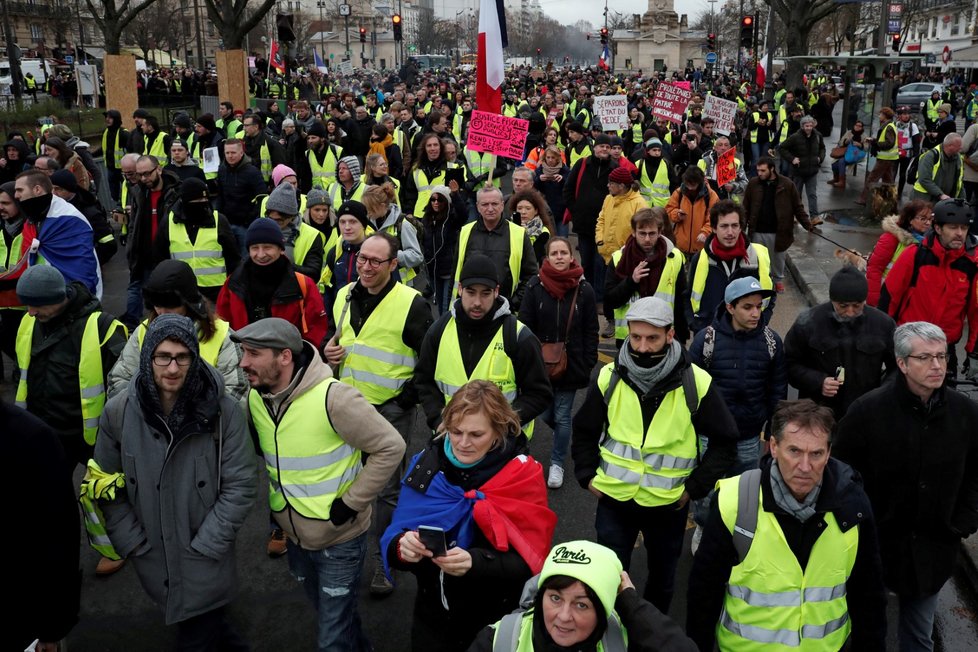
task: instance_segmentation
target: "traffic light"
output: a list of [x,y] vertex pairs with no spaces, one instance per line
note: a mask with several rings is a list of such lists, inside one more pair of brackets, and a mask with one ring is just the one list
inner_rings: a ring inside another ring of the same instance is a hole
[[710,32],[707,36],[707,46],[710,51],[716,51],[716,34]]
[[539,48],[536,48],[536,53],[538,57],[541,55],[541,48],[537,47]]
[[359,39],[361,43],[366,43],[366,28],[360,26],[359,31]]
[[740,48],[752,49],[754,40],[755,20],[754,15],[747,15],[742,17],[740,24]]
[[606,27],[602,27],[600,31],[600,40],[602,45],[606,45],[608,42],[608,30]]
[[393,14],[392,19],[393,34],[394,40],[398,42],[402,40],[402,19],[399,14]]
[[591,40],[591,34],[588,32],[586,35],[586,40]]
[[901,34],[893,34],[892,37],[892,51],[898,53],[900,52],[901,44]]

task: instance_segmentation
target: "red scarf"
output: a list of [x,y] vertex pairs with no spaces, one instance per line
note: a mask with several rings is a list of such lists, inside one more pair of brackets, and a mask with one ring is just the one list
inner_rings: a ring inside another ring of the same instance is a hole
[[554,268],[548,259],[545,259],[538,275],[545,290],[556,299],[562,300],[568,291],[578,286],[583,275],[583,268],[578,264],[576,260],[571,260],[571,265],[566,271],[559,271]]
[[648,262],[649,274],[643,278],[639,284],[639,296],[644,297],[655,295],[664,267],[663,263],[667,250],[663,235],[656,242],[652,253],[648,254],[643,250],[631,234],[622,250],[622,256],[614,270],[619,280],[631,277],[634,270],[642,261]]
[[513,459],[480,488],[466,492],[465,497],[474,501],[473,516],[479,528],[496,550],[507,551],[512,548],[522,557],[534,574],[539,573],[550,547],[557,520],[556,514],[548,508],[547,494],[540,463],[528,456],[520,455]]
[[711,242],[711,253],[719,260],[725,262],[729,262],[736,259],[747,259],[747,245],[745,236],[742,233],[733,247],[729,248],[724,247],[720,244],[718,239],[714,237]]

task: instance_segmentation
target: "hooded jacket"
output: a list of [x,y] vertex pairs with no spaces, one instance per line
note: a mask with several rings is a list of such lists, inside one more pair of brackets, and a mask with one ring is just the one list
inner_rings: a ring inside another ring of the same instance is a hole
[[[15,180],[16,176],[20,173],[30,168],[31,165],[28,159],[31,153],[26,142],[19,139],[13,139],[4,144],[3,154],[0,158],[4,159],[7,163],[0,170],[0,184]],[[15,161],[6,159],[6,149],[12,147],[17,150],[19,158]]]
[[220,164],[217,181],[220,192],[214,204],[217,210],[227,216],[232,225],[247,228],[258,215],[259,206],[254,198],[268,193],[268,188],[259,169],[247,155],[243,155],[241,161],[233,167],[225,161]]
[[[457,299],[448,311],[440,316],[426,333],[415,370],[414,382],[429,425],[435,431],[442,421],[441,413],[446,404],[444,395],[435,382],[434,376],[442,335],[449,325],[457,329],[462,363],[467,374],[471,374],[497,332],[508,321],[519,322],[511,313],[508,301],[500,296],[485,316],[477,320],[470,319],[462,308],[461,299]],[[528,424],[550,406],[553,397],[549,379],[543,362],[539,341],[528,327],[518,330],[514,350],[505,352],[512,361],[519,394],[511,405],[519,415],[522,423]]]
[[922,240],[923,235],[916,237],[910,230],[899,227],[899,215],[892,215],[885,218],[882,222],[883,233],[879,238],[874,247],[867,263],[866,276],[869,287],[867,301],[868,305],[877,306],[879,301],[883,281],[888,272],[894,255],[898,248],[914,247]]
[[597,219],[595,235],[599,253],[607,265],[615,251],[622,248],[632,233],[631,217],[638,211],[648,207],[645,199],[637,192],[630,188],[625,192],[617,196],[609,194],[605,197]]
[[[712,233],[709,216],[710,208],[718,202],[719,198],[707,182],[705,182],[692,199],[686,192],[683,185],[673,191],[665,207],[669,218],[671,222],[676,245],[688,258],[703,248],[704,244],[698,240],[699,235],[708,236]],[[679,211],[685,211],[685,217],[680,218]]]
[[107,534],[119,555],[131,561],[145,590],[154,601],[164,607],[166,624],[180,622],[230,603],[238,589],[234,546],[237,533],[255,502],[257,479],[252,447],[243,415],[235,400],[224,394],[222,380],[214,369],[202,362],[203,389],[180,428],[172,432],[159,413],[154,413],[134,376],[125,392],[109,400],[102,415],[94,458],[106,473],[124,472],[127,486],[110,502],[102,502]]
[[130,139],[130,134],[122,125],[122,117],[120,111],[111,109],[105,112],[105,116],[109,119],[111,123],[105,130],[105,140],[107,147],[113,148],[106,151],[101,151],[101,155],[108,170],[116,170],[115,161],[114,150],[117,134],[119,138],[120,149],[126,150]]
[[[825,468],[820,491],[815,507],[816,514],[803,523],[775,504],[770,478],[771,456],[761,459],[761,508],[775,516],[789,546],[803,569],[807,565],[812,549],[825,528],[824,514],[832,513],[843,532],[858,526],[859,535],[854,568],[845,583],[848,614],[852,622],[851,644],[853,649],[883,652],[886,648],[886,595],[883,584],[875,520],[860,474],[844,463],[830,458]],[[732,568],[739,563],[732,537],[720,515],[718,499],[714,498],[711,502],[708,519],[689,579],[687,619],[686,628],[702,652],[713,650],[716,627],[722,608],[726,587]]]

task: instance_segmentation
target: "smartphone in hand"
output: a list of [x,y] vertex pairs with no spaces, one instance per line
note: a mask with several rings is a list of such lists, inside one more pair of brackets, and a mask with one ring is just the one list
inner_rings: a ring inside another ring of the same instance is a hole
[[432,552],[434,557],[439,557],[447,555],[447,546],[444,529],[438,527],[422,525],[418,527],[418,533],[420,541],[424,544],[427,549]]

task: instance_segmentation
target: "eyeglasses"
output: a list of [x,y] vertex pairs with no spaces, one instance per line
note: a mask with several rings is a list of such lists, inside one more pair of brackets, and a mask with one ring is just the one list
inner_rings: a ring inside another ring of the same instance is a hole
[[433,195],[430,200],[432,202],[439,202],[439,203],[444,201],[443,197],[439,195]]
[[919,220],[927,222],[933,222],[933,215],[929,214],[919,214],[914,216],[913,220]]
[[949,357],[947,353],[936,353],[934,354],[924,354],[908,355],[907,358],[913,359],[925,364],[928,364],[933,361],[936,361],[941,364],[947,364]]
[[135,174],[139,177],[146,178],[150,177],[155,173],[158,168],[154,168],[154,169],[149,171],[143,172],[138,172],[138,170]]
[[153,354],[152,359],[154,365],[165,368],[170,366],[171,362],[176,362],[178,367],[186,367],[190,365],[193,360],[193,355],[189,353],[181,353],[174,356],[167,354]]
[[357,264],[366,266],[374,269],[378,268],[382,265],[389,262],[395,258],[377,259],[366,257],[360,254],[359,253],[356,257]]

